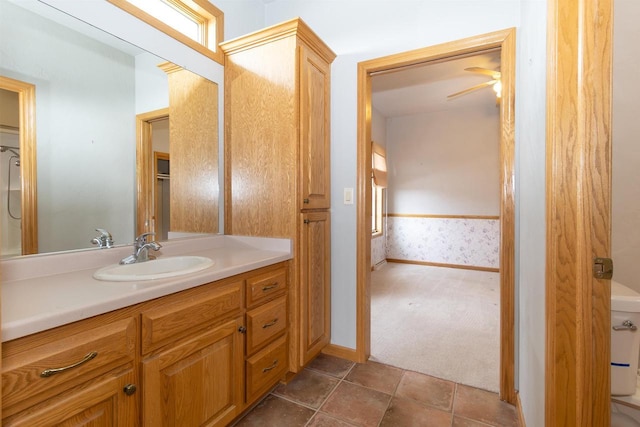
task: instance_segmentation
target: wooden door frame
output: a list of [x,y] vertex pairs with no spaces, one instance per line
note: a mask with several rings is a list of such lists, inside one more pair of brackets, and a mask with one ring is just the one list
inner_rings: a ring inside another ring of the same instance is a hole
[[566,2],[552,0],[548,2],[547,85],[546,250],[546,330],[545,426],[608,426],[610,421],[610,288],[608,280],[593,279],[592,266],[594,257],[610,257],[611,251],[611,112],[613,0],[596,0],[588,2]]
[[155,208],[154,187],[154,174],[152,139],[152,122],[169,117],[169,108],[164,108],[136,115],[136,235],[148,232],[153,232],[154,228],[150,221],[154,215]]
[[358,63],[358,90],[357,197],[357,229],[356,360],[364,363],[370,355],[370,332],[371,232],[371,86],[372,73],[408,67],[429,62],[442,62],[455,57],[472,55],[493,50],[501,50],[502,98],[500,105],[500,171],[501,183],[500,221],[501,227],[500,284],[501,303],[500,328],[500,398],[514,404],[516,399],[514,374],[515,352],[515,330],[514,319],[515,297],[515,200],[514,170],[515,124],[514,112],[515,96],[515,29],[512,28]]
[[0,75],[0,88],[18,93],[19,99],[19,133],[21,176],[21,239],[22,254],[25,255],[38,253],[38,214],[37,195],[36,120],[36,90],[35,85],[6,77]]

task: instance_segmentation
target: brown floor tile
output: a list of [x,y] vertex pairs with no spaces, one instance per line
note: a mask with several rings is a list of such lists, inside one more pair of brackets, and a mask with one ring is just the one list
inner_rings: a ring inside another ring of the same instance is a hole
[[354,427],[354,425],[337,419],[329,416],[325,414],[318,412],[306,427]]
[[478,421],[469,420],[461,417],[454,416],[452,427],[488,427],[491,425],[483,423],[482,423]]
[[454,413],[458,416],[496,426],[502,426],[509,427],[518,425],[515,407],[505,402],[500,401],[497,394],[487,391],[463,385],[458,385],[457,388],[454,409]]
[[364,364],[356,364],[345,378],[345,380],[389,394],[393,394],[402,377],[403,369],[393,367],[386,365],[373,362],[368,362]]
[[300,427],[305,426],[314,414],[313,410],[293,403],[272,395],[269,395],[236,424],[237,427]]
[[396,396],[404,398],[412,399],[423,404],[435,407],[442,410],[451,411],[454,394],[455,383],[426,375],[410,371],[406,371],[401,380],[396,392]]
[[318,373],[311,370],[305,369],[295,377],[292,381],[287,384],[281,384],[277,386],[273,393],[274,394],[285,397],[290,400],[301,403],[316,409],[323,403],[338,383],[339,379]]
[[340,419],[361,426],[366,427],[370,426],[374,427],[378,425],[386,410],[391,396],[377,391],[346,382],[342,382],[331,395],[325,404],[321,407],[321,411]]
[[321,353],[308,365],[308,368],[326,373],[339,378],[343,378],[347,374],[354,364],[354,362]]
[[424,406],[412,400],[394,397],[382,420],[379,427],[422,427],[426,426],[433,427],[451,427],[451,413]]

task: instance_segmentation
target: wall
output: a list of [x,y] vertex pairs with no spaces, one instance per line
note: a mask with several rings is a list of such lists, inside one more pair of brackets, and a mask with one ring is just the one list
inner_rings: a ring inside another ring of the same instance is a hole
[[331,155],[332,171],[332,343],[355,349],[356,330],[356,206],[342,204],[343,187],[356,188],[357,164],[356,152],[357,124],[357,65],[360,61],[520,25],[520,1],[394,1],[390,0],[368,1],[312,1],[279,0],[266,5],[266,24],[270,25],[299,16],[338,54],[332,66],[332,107],[331,125],[332,151]]
[[389,175],[388,209],[391,214],[487,215],[497,216],[500,212],[499,161],[499,110],[493,104],[484,108],[475,107],[398,117],[388,118],[388,146],[387,151]]
[[387,151],[389,172],[387,258],[410,261],[498,269],[499,265],[500,230],[498,217],[500,209],[499,156],[499,110],[492,104],[484,107],[462,108],[392,118],[388,119],[388,147]]
[[640,97],[640,82],[638,82],[638,57],[640,57],[640,47],[636,42],[640,36],[640,27],[636,24],[640,19],[640,3],[632,0],[614,0],[613,73],[613,140],[612,149],[613,153],[612,202],[612,257],[614,261],[614,280],[640,292],[640,171],[640,145],[637,140],[640,133],[640,122],[637,118],[637,104]]
[[168,108],[169,104],[169,90],[167,73],[157,66],[165,61],[147,52],[135,55],[135,110],[136,114],[140,114],[164,108]]
[[546,255],[545,234],[546,229],[545,216],[545,159],[546,119],[545,99],[546,73],[546,28],[547,6],[545,0],[523,0],[522,5],[522,22],[518,32],[516,99],[516,304],[516,374],[516,378],[527,426],[544,426],[545,370],[545,273]]

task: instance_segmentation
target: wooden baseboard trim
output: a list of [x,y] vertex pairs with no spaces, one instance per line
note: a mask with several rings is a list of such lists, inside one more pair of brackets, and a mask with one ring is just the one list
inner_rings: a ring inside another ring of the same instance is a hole
[[472,270],[480,271],[495,272],[500,272],[499,268],[495,268],[475,266],[463,265],[451,264],[437,263],[422,261],[405,260],[395,259],[391,259],[387,258],[386,261],[389,262],[420,265],[440,267],[452,268]]
[[526,424],[522,408],[521,400],[520,399],[519,392],[516,391],[515,395],[516,397],[516,401],[515,403],[517,415],[519,423],[519,427],[526,427]]
[[453,215],[431,214],[411,214],[393,213],[389,213],[384,216],[390,217],[411,218],[418,218],[441,219],[461,219],[484,220],[498,220],[501,218],[496,215]]
[[328,355],[337,357],[355,362],[358,362],[358,356],[356,350],[349,348],[333,344],[329,344],[323,348],[321,352]]
[[387,262],[386,258],[385,260],[383,260],[374,265],[371,266],[371,271],[374,271],[379,269],[383,267]]

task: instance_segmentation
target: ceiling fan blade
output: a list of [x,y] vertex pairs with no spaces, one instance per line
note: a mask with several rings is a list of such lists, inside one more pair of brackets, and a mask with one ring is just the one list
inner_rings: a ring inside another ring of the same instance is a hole
[[468,67],[470,68],[465,68],[465,71],[468,71],[482,74],[490,76],[494,79],[498,79],[502,76],[501,75],[500,71],[497,71],[484,68],[480,67]]
[[491,86],[498,82],[496,81],[498,80],[494,80],[486,82],[471,87],[461,91],[448,95],[447,98],[451,98],[455,97],[474,91],[482,88]]

